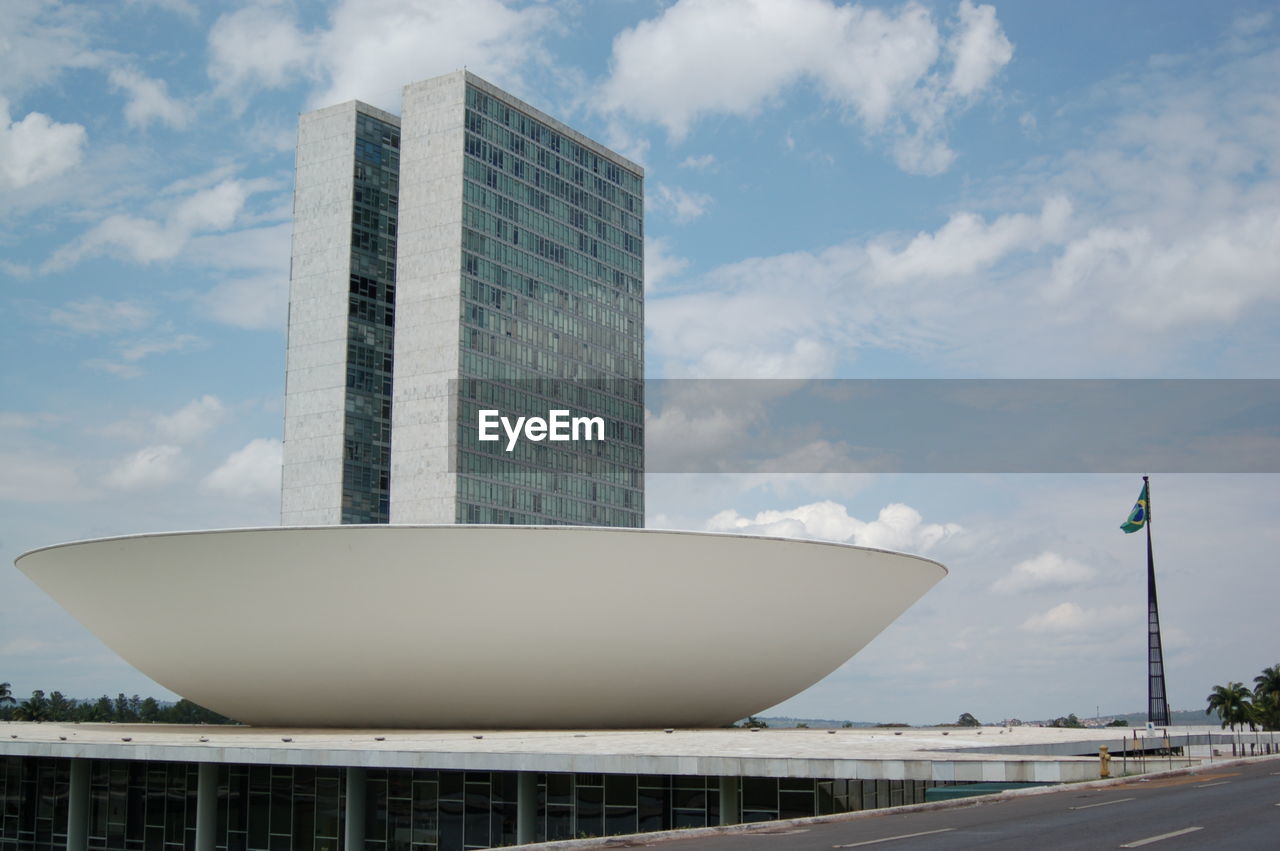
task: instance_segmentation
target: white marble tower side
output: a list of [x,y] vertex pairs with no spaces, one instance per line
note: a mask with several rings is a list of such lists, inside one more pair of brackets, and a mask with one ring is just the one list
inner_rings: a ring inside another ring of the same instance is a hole
[[296,160],[287,355],[281,525],[340,524],[341,516],[348,313],[355,134],[357,103],[352,101],[301,115]]
[[459,375],[463,166],[464,162],[465,71],[405,86],[402,97],[402,128],[391,456],[391,523],[455,523],[457,475],[450,470],[455,444],[450,381]]

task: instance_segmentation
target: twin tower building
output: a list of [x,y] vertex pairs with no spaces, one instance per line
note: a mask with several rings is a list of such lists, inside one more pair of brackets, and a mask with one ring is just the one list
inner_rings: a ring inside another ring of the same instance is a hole
[[[355,100],[301,115],[298,137],[286,380],[282,515],[285,526],[359,523],[643,525],[644,399],[643,171],[639,166],[466,71],[407,85],[398,117]],[[604,422],[603,439],[478,440],[479,411],[497,411],[511,419],[560,411]]]

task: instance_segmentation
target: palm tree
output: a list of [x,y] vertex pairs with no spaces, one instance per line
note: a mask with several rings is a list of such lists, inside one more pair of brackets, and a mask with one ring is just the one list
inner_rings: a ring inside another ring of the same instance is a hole
[[1263,669],[1261,674],[1254,678],[1255,686],[1254,691],[1255,695],[1259,695],[1269,694],[1280,695],[1280,664]]
[[49,703],[43,691],[37,689],[32,692],[31,698],[22,702],[15,712],[15,719],[20,721],[39,722],[50,720]]
[[0,720],[7,720],[12,717],[13,707],[17,701],[12,695],[11,686],[10,682],[0,682]]
[[1267,729],[1275,729],[1280,728],[1280,664],[1263,669],[1261,674],[1254,678],[1255,685],[1254,692],[1254,704],[1259,719]]
[[[1230,726],[1234,734],[1237,725],[1242,725],[1251,721],[1253,716],[1253,707],[1250,701],[1251,693],[1241,682],[1230,682],[1225,686],[1217,685],[1207,698],[1208,707],[1205,711],[1206,715],[1216,711],[1220,718],[1223,729]],[[1233,742],[1233,755],[1236,749]]]

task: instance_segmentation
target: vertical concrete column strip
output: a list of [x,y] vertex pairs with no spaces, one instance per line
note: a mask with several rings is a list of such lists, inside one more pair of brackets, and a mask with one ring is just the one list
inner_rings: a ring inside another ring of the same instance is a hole
[[721,776],[720,781],[720,825],[727,825],[741,823],[741,817],[739,791],[739,778],[734,776]]
[[90,760],[83,758],[71,758],[70,763],[67,836],[67,851],[87,851],[88,818],[88,806],[90,791]]
[[366,772],[364,768],[348,767],[346,771],[346,790],[344,848],[348,851],[363,851],[365,838]]
[[518,773],[517,786],[517,843],[521,845],[536,842],[537,824],[537,776],[535,772],[522,771]]
[[216,829],[218,790],[218,763],[203,762],[198,764],[197,787],[196,826],[195,851],[214,851],[216,844]]

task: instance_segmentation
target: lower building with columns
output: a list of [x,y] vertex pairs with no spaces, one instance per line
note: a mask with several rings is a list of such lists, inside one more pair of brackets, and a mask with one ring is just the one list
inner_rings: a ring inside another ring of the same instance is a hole
[[929,790],[985,783],[1007,788],[1097,778],[1098,744],[1118,745],[1097,731],[1017,728],[1006,731],[971,729],[783,729],[531,731],[389,731],[160,725],[0,723],[0,849],[34,851],[103,849],[213,851],[477,849],[573,838],[693,828],[833,814],[924,802],[942,794]]

